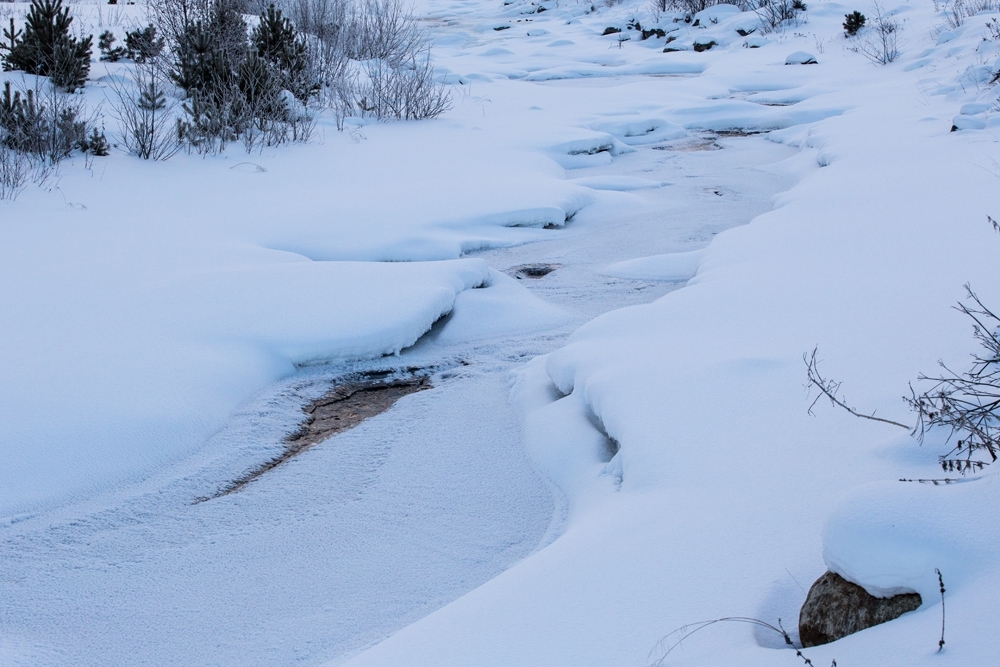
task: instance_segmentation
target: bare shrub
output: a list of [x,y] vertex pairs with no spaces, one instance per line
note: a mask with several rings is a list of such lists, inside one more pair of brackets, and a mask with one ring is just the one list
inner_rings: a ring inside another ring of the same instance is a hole
[[177,45],[189,29],[199,21],[205,22],[209,20],[214,0],[160,0],[149,4],[149,9],[155,25],[163,32],[171,46]]
[[411,61],[394,65],[384,60],[370,60],[365,62],[364,68],[368,81],[360,89],[359,107],[364,111],[380,119],[415,120],[436,117],[450,108],[450,96],[444,87],[434,82],[429,53],[421,58],[415,56]]
[[450,108],[450,95],[446,86],[434,82],[427,37],[419,28],[416,20],[406,9],[401,0],[360,0],[353,29],[352,57],[364,62],[363,69],[367,80],[358,87],[357,107],[379,119],[416,120],[436,117]]
[[37,79],[33,88],[14,89],[9,81],[4,84],[3,92],[0,96],[0,130],[3,144],[14,151],[29,154],[46,165],[53,166],[67,157],[75,150],[82,150],[86,147],[88,131],[92,128],[92,118],[87,114],[82,98],[68,95]]
[[322,104],[333,111],[339,129],[343,129],[344,118],[354,114],[369,115],[379,119],[413,120],[436,117],[451,107],[448,86],[434,82],[427,38],[402,0],[358,0],[352,4],[347,0],[292,0],[289,10],[298,28],[311,36],[309,47],[311,67],[322,84],[319,98]]
[[961,473],[979,470],[988,463],[996,461],[1000,452],[1000,317],[985,306],[969,285],[965,285],[968,298],[972,303],[971,307],[961,302],[956,308],[972,320],[974,336],[984,351],[974,355],[970,370],[957,374],[941,362],[942,374],[933,376],[919,375],[918,380],[932,382],[931,388],[918,395],[914,391],[907,401],[918,416],[918,434],[922,437],[929,428],[940,426],[949,429],[950,437],[955,439],[953,448],[938,461],[946,472],[957,471]]
[[658,24],[663,13],[669,9],[669,0],[649,0],[648,5],[653,24]]
[[853,48],[873,63],[885,65],[897,59],[899,55],[899,48],[898,39],[902,26],[891,14],[886,12],[880,2],[874,2],[873,7],[873,17],[870,28],[865,29],[859,33],[857,46]]
[[[919,394],[910,386],[910,396],[903,399],[917,416],[915,424],[912,428],[902,423],[853,409],[840,393],[841,383],[824,377],[818,370],[817,350],[802,356],[807,367],[808,388],[819,391],[809,410],[810,415],[817,400],[825,396],[835,405],[858,417],[907,429],[922,442],[929,429],[941,427],[949,431],[947,443],[954,443],[949,451],[939,456],[939,463],[944,471],[963,474],[979,471],[1000,457],[1000,317],[986,306],[967,283],[965,287],[970,305],[959,303],[955,308],[972,321],[974,337],[980,345],[981,351],[973,355],[970,369],[959,374],[940,361],[941,374],[931,376],[920,374],[917,381],[931,383],[929,388]],[[902,480],[934,483],[952,483],[954,479],[933,480]],[[995,231],[1000,232],[1000,223],[988,217]],[[944,645],[943,624],[939,648]]]
[[352,47],[352,57],[358,60],[381,59],[393,65],[406,64],[426,48],[427,38],[420,29],[416,21],[403,4],[403,0],[359,0],[352,29],[354,36]]
[[101,154],[103,135],[93,125],[93,118],[87,114],[81,98],[68,95],[37,79],[33,88],[13,88],[10,82],[5,82],[0,99],[0,199],[14,199],[29,182],[44,182],[61,161],[76,151],[93,151],[92,155]]
[[23,191],[34,172],[34,163],[29,155],[12,149],[0,142],[0,200],[13,200]]
[[728,0],[653,0],[657,8],[661,11],[673,10],[693,15],[710,7],[723,3],[734,4],[738,6],[745,11],[753,10],[753,6],[750,4],[751,0],[738,0],[731,2]]
[[109,84],[115,97],[111,102],[114,116],[120,121],[120,142],[131,152],[143,159],[166,160],[177,152],[179,146],[176,128],[175,104],[166,94],[166,83],[163,79],[163,75],[150,65],[136,65],[133,72],[134,87],[128,87],[125,82],[112,79]]
[[296,28],[306,39],[309,76],[320,84],[316,99],[320,107],[332,110],[339,130],[343,130],[344,117],[356,112],[358,68],[351,65],[354,53],[356,9],[350,0],[284,0],[284,7]]
[[945,9],[946,20],[950,28],[954,29],[959,27],[965,23],[966,18],[974,16],[980,13],[991,13],[1000,11],[1000,0],[954,0],[950,6]]
[[[994,17],[986,24],[989,36],[984,38],[989,41],[1000,42],[1000,22]],[[997,79],[996,75],[991,83],[996,83]]]
[[346,36],[347,28],[352,19],[353,10],[346,0],[286,0],[284,4],[285,10],[299,31],[315,37],[328,45],[333,46],[341,42]]
[[761,0],[758,6],[753,10],[761,20],[761,33],[767,33],[774,32],[787,22],[795,21],[800,11],[804,11],[806,6],[801,0]]

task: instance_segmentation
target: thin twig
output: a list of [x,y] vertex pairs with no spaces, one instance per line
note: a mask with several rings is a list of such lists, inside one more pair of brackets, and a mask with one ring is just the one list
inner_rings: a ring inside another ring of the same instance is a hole
[[899,482],[914,482],[928,484],[938,485],[942,484],[946,485],[970,480],[964,479],[948,478],[932,479],[914,479],[900,478]]
[[887,419],[877,417],[874,412],[870,415],[859,412],[845,403],[845,399],[839,398],[837,396],[841,383],[823,378],[818,371],[817,347],[810,353],[803,354],[803,359],[807,367],[808,386],[815,386],[820,392],[809,407],[808,414],[812,415],[815,404],[824,395],[835,405],[840,407],[854,416],[896,426],[911,431],[911,426]]
[[[717,619],[699,622],[685,625],[664,636],[651,650],[647,659],[651,659],[655,652],[664,651],[662,656],[655,662],[650,667],[662,667],[668,655],[688,637],[705,628],[720,622],[731,622],[744,623],[765,628],[780,634],[783,638],[786,644],[795,650],[796,655],[802,659],[807,667],[814,667],[813,663],[795,645],[790,636],[784,629],[779,618],[777,627],[761,620],[748,617],[726,617]],[[676,635],[680,635],[677,640],[664,650],[667,640]],[[833,660],[831,667],[836,667],[836,661]]]
[[939,585],[941,597],[942,617],[942,624],[941,637],[939,641],[939,645],[938,652],[942,651],[945,644],[945,604],[944,595],[946,591],[943,581],[942,573],[936,567],[935,571],[937,574],[939,581]]

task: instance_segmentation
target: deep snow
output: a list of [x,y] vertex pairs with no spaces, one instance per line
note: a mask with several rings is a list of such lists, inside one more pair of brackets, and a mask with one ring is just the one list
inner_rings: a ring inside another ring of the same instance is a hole
[[[990,664],[1000,652],[992,621],[999,592],[996,474],[940,487],[898,480],[937,477],[942,433],[920,446],[902,430],[857,419],[823,404],[809,417],[802,354],[814,348],[855,405],[906,421],[906,384],[941,359],[961,369],[973,348],[969,323],[951,309],[969,280],[987,303],[998,303],[998,239],[985,218],[995,214],[998,159],[991,78],[997,51],[978,15],[954,30],[928,1],[888,6],[904,22],[901,59],[878,68],[850,49],[839,24],[855,6],[815,1],[801,23],[774,33],[737,36],[755,18],[723,7],[707,11],[700,29],[662,19],[680,52],[662,53],[666,37],[640,41],[627,20],[652,24],[645,4],[549,6],[425,0],[439,75],[456,84],[455,109],[436,122],[322,128],[321,141],[255,156],[181,157],[152,166],[118,154],[91,170],[64,165],[57,188],[32,189],[2,208],[4,358],[0,660],[13,664],[60,664],[643,665],[657,659],[657,640],[684,624],[722,616],[751,615],[792,628],[807,587],[828,567],[880,594],[913,589],[924,597],[920,611],[807,653],[815,664]],[[189,503],[273,453],[296,420],[296,407],[350,369],[433,365],[436,389],[409,396],[385,414],[308,452],[227,499]],[[779,638],[719,624],[685,641],[668,664],[797,664]],[[948,585],[948,644],[935,654],[941,621],[935,567]],[[502,272],[530,262],[563,265],[543,278],[515,280]],[[816,55],[816,65],[785,65],[800,50]],[[688,49],[709,39],[718,45],[700,54]],[[99,65],[88,94],[100,97]],[[629,42],[601,32],[619,25]]]

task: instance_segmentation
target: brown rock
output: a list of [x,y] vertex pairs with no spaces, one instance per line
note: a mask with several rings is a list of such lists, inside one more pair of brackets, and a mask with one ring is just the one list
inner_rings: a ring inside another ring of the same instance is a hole
[[923,603],[918,593],[906,593],[887,598],[879,598],[870,594],[863,588],[846,580],[837,574],[827,571],[814,583],[800,612],[799,623],[799,636],[803,647],[822,645],[862,630],[897,618],[903,614],[917,609]]

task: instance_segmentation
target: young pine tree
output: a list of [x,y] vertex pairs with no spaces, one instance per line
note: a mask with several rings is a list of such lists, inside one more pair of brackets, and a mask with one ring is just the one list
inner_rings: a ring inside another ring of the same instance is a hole
[[165,45],[165,40],[157,35],[157,29],[153,24],[149,24],[146,28],[127,31],[125,41],[128,58],[139,64],[144,64],[160,55]]
[[120,46],[114,46],[116,38],[110,30],[106,30],[99,35],[98,42],[98,48],[101,53],[100,60],[110,62],[117,62],[126,55],[126,49]]
[[92,36],[80,39],[70,35],[70,27],[73,21],[68,9],[62,6],[62,0],[32,0],[25,27],[19,36],[13,35],[13,23],[10,35],[4,30],[4,37],[12,43],[7,46],[4,66],[4,70],[21,70],[27,73],[50,77],[53,84],[71,92],[83,86],[89,73]]
[[850,14],[845,14],[845,20],[843,24],[843,28],[846,36],[851,37],[856,35],[866,23],[866,17],[858,11],[855,11]]
[[298,99],[304,103],[319,90],[319,83],[309,73],[308,47],[289,19],[283,16],[281,10],[271,4],[265,13],[261,15],[259,24],[251,33],[251,43],[258,56],[276,69],[280,77],[282,87],[287,89]]

